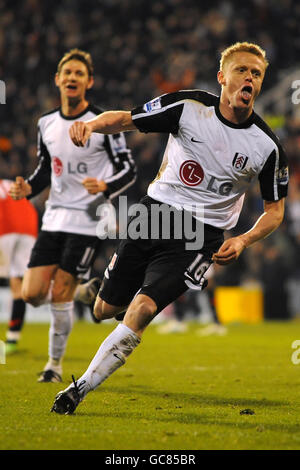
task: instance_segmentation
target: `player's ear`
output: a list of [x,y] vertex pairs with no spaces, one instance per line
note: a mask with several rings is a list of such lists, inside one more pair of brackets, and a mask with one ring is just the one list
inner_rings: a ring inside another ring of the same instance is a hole
[[58,88],[59,85],[59,77],[58,73],[56,73],[54,78],[55,84]]
[[93,88],[92,87],[94,84],[94,79],[92,75],[89,79],[87,87],[87,89]]
[[226,82],[224,74],[222,70],[219,70],[217,74],[217,79],[220,85],[226,85]]

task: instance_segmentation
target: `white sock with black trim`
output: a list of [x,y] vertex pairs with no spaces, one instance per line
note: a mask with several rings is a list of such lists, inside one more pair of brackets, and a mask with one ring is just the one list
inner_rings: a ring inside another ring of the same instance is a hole
[[74,301],[59,303],[50,303],[51,315],[51,322],[49,332],[49,362],[55,364],[55,363],[59,364],[65,352],[67,341],[73,325],[73,311]]
[[140,338],[129,328],[123,324],[119,324],[108,337],[104,340],[93,359],[85,373],[77,380],[77,385],[82,399],[89,391],[93,390],[97,387],[116,370],[124,364],[127,358],[138,345],[140,342]]

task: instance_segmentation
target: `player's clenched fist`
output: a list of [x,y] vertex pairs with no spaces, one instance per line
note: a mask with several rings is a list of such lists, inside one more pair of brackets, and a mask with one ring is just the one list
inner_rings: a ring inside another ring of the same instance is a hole
[[9,195],[15,200],[19,200],[31,194],[32,190],[31,185],[25,181],[23,177],[17,176],[15,182],[11,184],[9,191]]
[[99,181],[95,178],[88,177],[84,179],[82,183],[83,185],[87,190],[89,194],[96,194],[100,192],[103,192],[107,190],[107,184],[102,180]]
[[92,129],[90,124],[82,121],[75,121],[69,130],[69,134],[71,138],[71,139],[76,146],[80,146],[83,147],[86,143],[90,136],[92,132]]
[[238,259],[238,258],[242,252],[246,247],[245,243],[241,238],[237,236],[238,237],[233,237],[226,240],[219,249],[218,252],[213,254],[212,259],[214,262],[220,265],[226,265]]

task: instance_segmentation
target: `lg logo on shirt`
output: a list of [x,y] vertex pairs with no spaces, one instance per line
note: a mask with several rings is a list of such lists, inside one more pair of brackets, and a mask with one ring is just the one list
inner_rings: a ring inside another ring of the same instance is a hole
[[233,184],[230,182],[225,182],[219,185],[218,180],[214,177],[212,176],[207,187],[208,190],[213,192],[217,194],[224,195],[229,195],[233,188]]
[[[180,168],[179,173],[180,178],[183,183],[188,186],[193,187],[197,186],[201,184],[204,178],[204,171],[200,164],[193,160],[188,160],[183,162]],[[219,184],[218,180],[213,176],[209,180],[208,184],[206,189],[214,193],[222,195],[229,195],[234,185],[230,182],[226,182]]]
[[204,172],[200,164],[197,162],[193,160],[187,160],[181,165],[179,175],[180,173],[180,178],[183,182],[185,184],[189,186],[196,186],[200,184],[203,180],[204,176]]
[[[79,163],[73,162],[68,162],[67,165],[67,173],[71,174],[75,174],[77,173],[82,174],[86,174],[88,169],[87,164],[84,162],[77,162]],[[57,157],[53,157],[52,162],[52,167],[54,172],[56,176],[61,176],[63,172],[63,162]]]

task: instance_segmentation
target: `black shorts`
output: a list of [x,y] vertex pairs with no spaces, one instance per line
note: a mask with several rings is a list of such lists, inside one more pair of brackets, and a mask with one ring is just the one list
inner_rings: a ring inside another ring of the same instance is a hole
[[[159,312],[185,292],[189,288],[201,289],[205,280],[204,274],[210,265],[212,254],[216,252],[224,241],[223,231],[208,225],[202,225],[204,232],[204,243],[200,250],[186,249],[186,238],[176,239],[171,235],[169,239],[163,239],[160,232],[160,239],[132,239],[128,238],[121,241],[106,270],[99,295],[108,304],[116,306],[127,306],[137,293],[146,295],[153,299],[157,306],[157,312]],[[141,200],[149,207],[153,204],[161,204],[147,196]],[[147,215],[149,226],[151,219],[150,209]],[[195,225],[200,224],[195,219]],[[133,221],[132,217],[128,225]]]
[[63,232],[59,232],[41,231],[32,250],[28,268],[42,266],[46,266],[56,264],[63,270],[79,278],[83,277],[92,265],[96,256],[100,240],[96,236],[92,236]]

